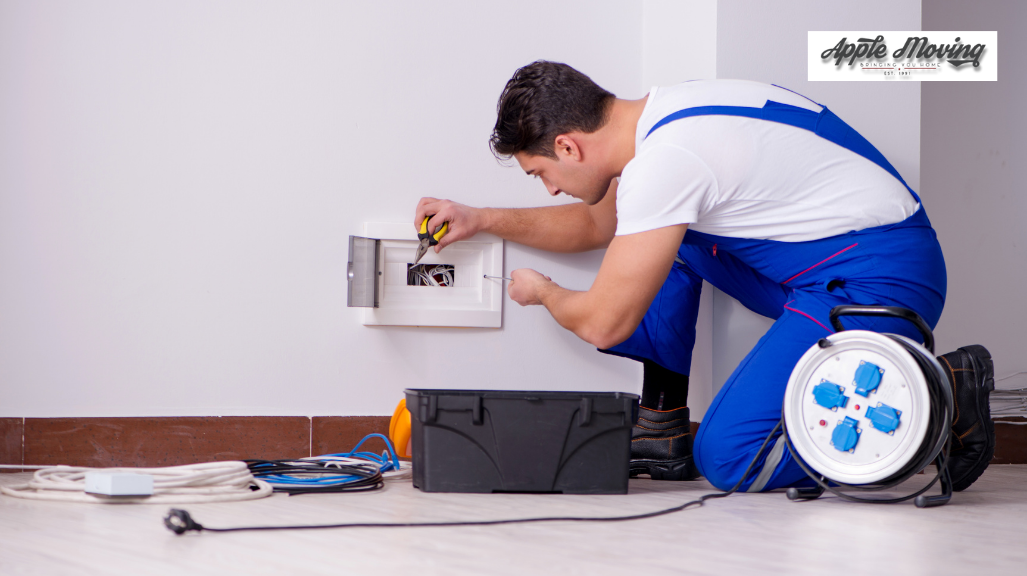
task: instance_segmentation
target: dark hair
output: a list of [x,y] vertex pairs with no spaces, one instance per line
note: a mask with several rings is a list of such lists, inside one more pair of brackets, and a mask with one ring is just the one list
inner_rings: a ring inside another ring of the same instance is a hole
[[507,83],[497,105],[497,120],[489,143],[494,155],[500,158],[507,158],[519,152],[552,158],[556,157],[553,146],[556,136],[573,131],[593,133],[605,124],[614,95],[599,86],[587,76],[565,64],[540,60],[518,69]]

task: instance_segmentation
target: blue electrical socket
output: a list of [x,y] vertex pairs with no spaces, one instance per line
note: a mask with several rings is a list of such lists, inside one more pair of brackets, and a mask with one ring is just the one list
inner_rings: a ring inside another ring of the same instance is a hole
[[866,397],[877,389],[881,382],[884,371],[878,366],[869,362],[861,361],[859,366],[856,371],[854,379],[854,383],[856,386],[855,393],[860,395]]
[[850,417],[845,417],[843,421],[839,422],[832,433],[832,445],[840,451],[847,452],[853,452],[861,434],[861,430],[858,426],[858,421]]
[[824,407],[835,411],[839,408],[844,408],[849,398],[843,394],[844,388],[827,380],[823,380],[813,388],[814,399],[817,404]]
[[877,407],[868,407],[866,411],[866,417],[870,420],[873,427],[883,432],[893,435],[900,422],[901,411],[882,403],[878,403]]

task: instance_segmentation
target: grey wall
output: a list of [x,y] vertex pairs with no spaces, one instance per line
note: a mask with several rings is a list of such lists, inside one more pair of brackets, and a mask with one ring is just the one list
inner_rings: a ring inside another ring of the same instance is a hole
[[1027,356],[1023,331],[1027,324],[1027,123],[1027,63],[1022,56],[1027,50],[1024,28],[1027,24],[1027,3],[1017,0],[964,2],[955,0],[932,0],[923,4],[923,30],[997,30],[1000,53],[997,82],[932,82],[922,85],[921,135],[923,195],[945,254],[949,277],[947,304],[937,330],[939,352],[970,343],[983,343],[994,353],[998,388],[1027,388]]
[[[856,5],[822,0],[781,0],[773,2],[755,2],[748,0],[719,0],[717,20],[717,77],[756,80],[785,86],[827,106],[871,141],[892,163],[915,191],[920,189],[920,141],[919,132],[920,82],[807,82],[807,31],[860,30],[920,30],[920,0],[867,0]],[[718,291],[714,294],[713,317],[713,381],[717,390],[770,325],[770,321],[747,310],[736,301]],[[882,110],[897,112],[883,115]]]

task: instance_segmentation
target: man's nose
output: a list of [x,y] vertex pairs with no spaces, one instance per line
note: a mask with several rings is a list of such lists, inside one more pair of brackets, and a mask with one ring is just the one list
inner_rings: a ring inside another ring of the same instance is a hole
[[555,196],[559,194],[560,192],[559,188],[558,188],[551,184],[547,182],[546,185],[547,190],[551,196]]

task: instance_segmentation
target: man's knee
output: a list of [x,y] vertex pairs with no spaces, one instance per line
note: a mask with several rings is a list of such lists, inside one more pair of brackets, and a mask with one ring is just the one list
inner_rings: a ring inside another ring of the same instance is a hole
[[736,454],[741,450],[728,446],[711,433],[703,433],[701,425],[700,432],[695,440],[693,452],[696,465],[703,477],[719,490],[725,491],[731,489],[738,481],[744,468],[739,471],[731,454]]

